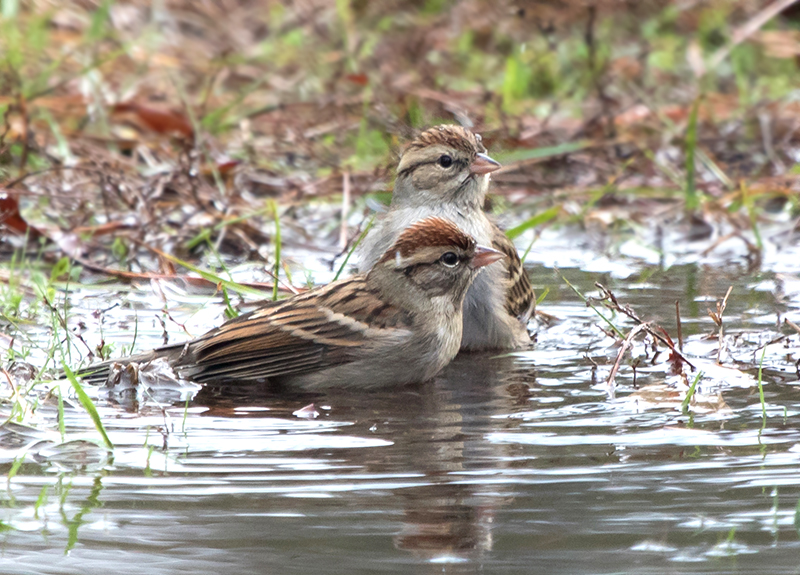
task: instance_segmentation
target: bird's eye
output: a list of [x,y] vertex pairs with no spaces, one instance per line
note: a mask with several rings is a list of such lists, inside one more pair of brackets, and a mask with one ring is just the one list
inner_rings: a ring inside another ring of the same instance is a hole
[[448,267],[455,267],[459,263],[459,259],[458,255],[453,252],[447,252],[440,257],[441,263]]
[[446,154],[442,154],[444,155],[441,155],[438,161],[439,165],[444,168],[448,168],[452,165],[453,161],[452,157]]

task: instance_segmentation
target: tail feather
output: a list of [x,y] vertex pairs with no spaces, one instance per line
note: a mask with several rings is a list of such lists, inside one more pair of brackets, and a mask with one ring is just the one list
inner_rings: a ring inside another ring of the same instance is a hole
[[[96,364],[90,365],[75,372],[84,382],[94,385],[101,385],[107,382],[110,375],[115,366],[122,366],[123,368],[131,364],[147,364],[159,358],[166,358],[171,365],[180,355],[183,345],[178,346],[170,346],[126,357],[107,360]],[[63,379],[67,376],[63,372],[59,375],[59,379]]]

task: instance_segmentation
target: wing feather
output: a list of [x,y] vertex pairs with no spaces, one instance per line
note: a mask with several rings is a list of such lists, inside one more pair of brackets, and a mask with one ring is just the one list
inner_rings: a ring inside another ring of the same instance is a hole
[[507,257],[506,264],[509,275],[510,284],[506,298],[506,310],[513,316],[526,323],[535,310],[535,293],[517,252],[516,248],[513,243],[500,229],[495,227],[492,243],[492,247],[504,253]]
[[411,317],[382,301],[377,293],[368,286],[364,276],[356,276],[281,302],[269,302],[254,310],[227,322],[220,327],[189,343],[187,350],[176,363],[177,370],[198,382],[229,379],[258,379],[307,373],[351,362],[361,358],[360,350],[374,337],[376,330],[386,333],[399,329],[408,330],[411,325]]

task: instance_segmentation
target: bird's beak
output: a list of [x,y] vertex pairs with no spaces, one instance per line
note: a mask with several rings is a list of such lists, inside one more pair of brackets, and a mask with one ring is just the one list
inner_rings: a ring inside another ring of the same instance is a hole
[[478,153],[475,159],[470,166],[470,173],[478,175],[484,175],[496,171],[502,167],[500,163],[483,153]]
[[478,269],[491,264],[506,257],[502,252],[485,246],[476,246],[475,254],[470,265],[471,269]]

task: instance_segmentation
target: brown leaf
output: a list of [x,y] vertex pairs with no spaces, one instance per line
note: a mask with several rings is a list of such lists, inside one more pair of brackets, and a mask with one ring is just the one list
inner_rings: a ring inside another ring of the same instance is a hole
[[137,127],[163,135],[179,136],[191,141],[194,137],[194,131],[190,121],[185,114],[172,110],[163,110],[133,102],[115,104],[111,116],[116,120],[130,123]]
[[119,230],[133,228],[132,224],[130,224],[118,221],[112,221],[103,224],[92,226],[82,226],[76,227],[71,231],[80,236],[87,235],[92,237],[96,237],[115,233]]
[[25,235],[26,233],[31,237],[35,238],[41,236],[40,232],[26,222],[22,217],[19,210],[19,206],[17,198],[10,194],[7,190],[0,188],[0,226],[4,227],[20,235]]
[[348,74],[344,76],[345,80],[357,85],[362,86],[366,86],[368,83],[368,75],[361,73],[355,74]]
[[208,177],[212,177],[215,171],[221,175],[225,176],[233,172],[236,167],[242,164],[242,160],[229,159],[217,161],[215,166],[208,164],[203,164],[200,169],[200,173],[204,176]]

